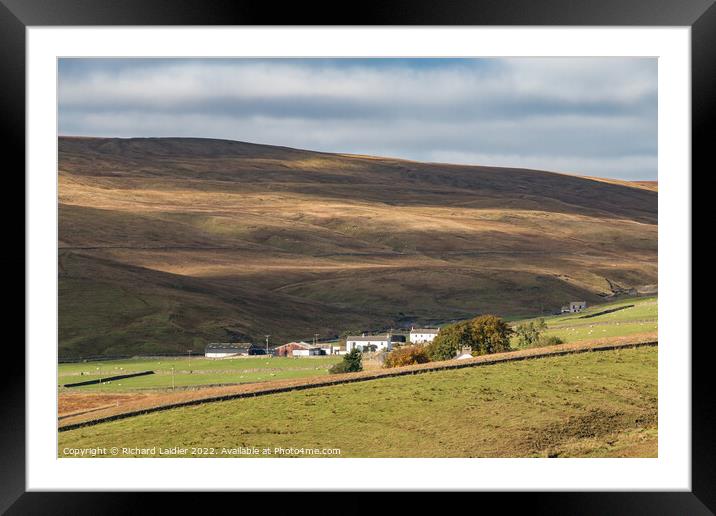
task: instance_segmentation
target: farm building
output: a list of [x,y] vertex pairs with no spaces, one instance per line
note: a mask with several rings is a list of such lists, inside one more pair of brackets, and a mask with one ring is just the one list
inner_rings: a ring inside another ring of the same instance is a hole
[[252,343],[248,346],[247,350],[246,355],[266,355],[267,353],[267,349],[265,345]]
[[333,355],[340,354],[341,348],[340,346],[337,346],[330,343],[325,343],[323,344],[317,344],[316,347],[320,348],[322,353],[320,354],[329,355]]
[[349,352],[356,348],[362,351],[392,350],[392,346],[391,335],[389,334],[379,336],[350,336],[346,337],[346,351]]
[[274,356],[292,356],[294,350],[304,350],[308,349],[312,347],[311,345],[303,341],[299,342],[290,342],[277,347],[274,350]]
[[325,354],[325,351],[319,347],[315,346],[309,346],[308,348],[302,349],[303,348],[294,349],[292,352],[292,356],[296,357],[315,356],[321,355]]
[[234,356],[265,355],[267,351],[262,346],[252,343],[209,343],[205,349],[205,357],[210,358],[224,358]]
[[341,348],[327,344],[319,344],[313,345],[303,341],[297,342],[293,341],[277,347],[273,351],[274,356],[303,356],[326,355],[338,354]]
[[410,332],[410,342],[414,344],[420,344],[429,343],[433,341],[441,329],[437,328],[412,328]]
[[398,345],[406,343],[406,336],[401,334],[391,334],[390,339],[393,344],[398,344]]
[[586,309],[587,305],[586,301],[573,301],[566,305],[562,306],[561,311],[563,313],[575,313],[580,312],[585,309]]
[[205,357],[210,358],[222,358],[234,356],[238,356],[244,354],[248,354],[248,349],[251,344],[247,343],[209,343],[205,349]]

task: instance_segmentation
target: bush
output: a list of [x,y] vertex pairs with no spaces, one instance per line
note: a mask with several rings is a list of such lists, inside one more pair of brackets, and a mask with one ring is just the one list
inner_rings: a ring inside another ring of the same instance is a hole
[[544,346],[555,345],[563,344],[564,342],[562,339],[556,336],[551,336],[547,337],[542,337],[540,343],[540,344]]
[[344,361],[335,364],[329,368],[329,373],[333,374],[337,374],[346,373],[346,365]]
[[542,333],[548,328],[543,318],[536,322],[532,321],[517,326],[514,331],[518,338],[518,347],[523,348],[530,348],[554,345],[563,344],[564,342],[560,337],[554,336],[546,336]]
[[464,347],[470,347],[474,356],[510,350],[510,338],[512,331],[502,319],[493,315],[482,315],[468,321],[461,322],[443,327],[438,335],[426,348],[426,353],[431,360],[446,360],[454,358]]
[[384,367],[389,368],[429,362],[429,359],[426,350],[423,346],[417,345],[415,346],[403,346],[395,349],[386,356]]
[[329,369],[329,373],[336,374],[362,371],[362,356],[360,351],[355,348],[343,357],[343,361],[336,364]]

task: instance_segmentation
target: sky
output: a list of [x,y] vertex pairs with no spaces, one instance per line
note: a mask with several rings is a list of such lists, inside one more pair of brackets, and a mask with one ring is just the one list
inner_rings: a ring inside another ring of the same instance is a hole
[[59,135],[118,137],[184,136],[228,139],[321,151],[387,156],[423,161],[527,168],[629,180],[657,180],[657,60],[653,58],[526,58],[424,59],[210,59],[124,59],[64,58],[59,60]]

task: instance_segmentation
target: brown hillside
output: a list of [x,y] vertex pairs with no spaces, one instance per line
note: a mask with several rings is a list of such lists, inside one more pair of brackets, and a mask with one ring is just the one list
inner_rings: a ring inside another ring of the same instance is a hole
[[229,141],[179,138],[145,139],[59,138],[60,265],[60,350],[62,355],[200,350],[208,339],[258,339],[268,332],[273,342],[394,326],[440,322],[488,311],[514,317],[549,311],[576,297],[593,303],[616,287],[634,287],[657,283],[657,192],[579,177],[530,170],[419,163],[395,159],[330,154]]

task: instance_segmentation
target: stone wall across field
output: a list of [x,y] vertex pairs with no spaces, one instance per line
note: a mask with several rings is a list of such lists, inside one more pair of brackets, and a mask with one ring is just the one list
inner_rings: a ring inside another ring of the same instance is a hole
[[121,375],[109,376],[100,379],[64,384],[63,387],[69,388],[76,387],[106,383],[112,381],[148,375],[155,374],[154,371],[140,371],[142,372],[130,373]]
[[194,392],[191,398],[184,397],[144,407],[127,407],[123,412],[98,414],[96,418],[82,419],[70,418],[58,427],[59,432],[175,408],[199,405],[205,403],[231,400],[301,390],[401,376],[452,369],[458,369],[514,361],[587,352],[595,352],[658,345],[657,340],[631,341],[620,340],[615,342],[593,343],[573,343],[539,348],[535,348],[481,356],[463,360],[453,360],[427,363],[388,369],[380,369],[322,377],[272,382],[266,382],[265,386],[258,384],[239,385],[228,389],[220,394],[207,394],[199,390]]

